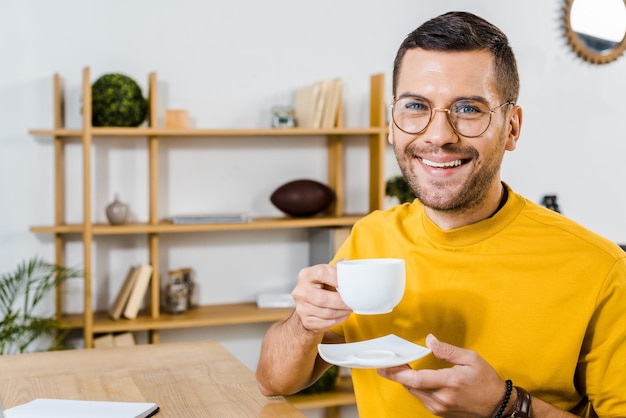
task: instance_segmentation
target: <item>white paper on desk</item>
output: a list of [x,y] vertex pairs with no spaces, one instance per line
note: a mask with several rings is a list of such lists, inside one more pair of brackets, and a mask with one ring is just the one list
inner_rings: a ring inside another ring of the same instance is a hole
[[160,408],[154,403],[128,402],[91,401],[77,400],[45,399],[36,399],[27,403],[5,410],[4,413],[5,418],[145,418],[153,416]]

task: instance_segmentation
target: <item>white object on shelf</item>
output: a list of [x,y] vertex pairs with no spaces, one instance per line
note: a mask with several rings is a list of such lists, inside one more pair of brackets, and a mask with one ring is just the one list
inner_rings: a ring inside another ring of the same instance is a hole
[[291,294],[287,293],[283,293],[279,294],[259,294],[256,301],[257,307],[262,308],[284,308],[295,307],[295,302]]
[[172,216],[165,219],[174,224],[203,224],[226,223],[247,223],[251,222],[251,218],[246,213],[219,213],[217,214],[204,214],[184,215]]

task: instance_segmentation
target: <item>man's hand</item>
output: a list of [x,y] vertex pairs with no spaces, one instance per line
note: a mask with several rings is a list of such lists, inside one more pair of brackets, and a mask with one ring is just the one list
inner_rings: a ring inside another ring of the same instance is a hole
[[[379,374],[384,377],[400,383],[412,394],[421,400],[431,413],[443,417],[483,417],[494,416],[503,400],[506,387],[505,382],[491,366],[475,352],[438,341],[432,334],[426,338],[426,343],[436,358],[452,363],[453,367],[436,370],[413,370],[407,365],[390,368],[379,369]],[[515,403],[515,394],[512,394],[508,410]]]
[[301,270],[297,284],[292,293],[296,303],[296,309],[289,317],[271,326],[266,333],[263,341],[256,375],[260,390],[266,396],[282,395],[294,393],[317,380],[329,365],[318,356],[317,345],[321,342],[344,343],[343,337],[330,331],[330,327],[347,319],[351,311],[344,303],[336,289],[337,284],[335,267],[328,265],[317,265]]
[[351,311],[349,307],[344,303],[336,289],[337,285],[336,267],[328,265],[317,265],[300,270],[298,282],[291,294],[296,302],[296,313],[304,329],[314,332],[326,332],[330,327],[347,319]]

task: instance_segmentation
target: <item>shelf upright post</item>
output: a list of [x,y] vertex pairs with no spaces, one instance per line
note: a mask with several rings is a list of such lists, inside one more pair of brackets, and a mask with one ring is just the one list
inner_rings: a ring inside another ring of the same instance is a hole
[[378,133],[369,135],[369,160],[370,174],[369,197],[369,208],[370,212],[382,208],[384,199],[384,186],[385,182],[384,177],[384,161],[387,136],[385,128],[387,124],[384,94],[384,73],[372,75],[370,81],[370,126],[379,128]]
[[[54,160],[54,194],[55,198],[54,219],[55,226],[61,226],[64,222],[64,144],[61,136],[53,134]],[[53,79],[53,88],[54,130],[57,131],[64,127],[64,97],[61,79],[59,74],[55,73]],[[55,265],[64,265],[64,240],[62,234],[56,232],[54,236],[55,260]],[[59,318],[63,315],[63,304],[62,291],[63,285],[59,284],[56,288],[55,297],[56,316]]]
[[335,191],[335,195],[336,197],[330,209],[330,215],[337,217],[342,216],[343,212],[344,200],[344,147],[341,135],[328,135],[327,139],[328,157],[328,186]]
[[[337,217],[342,216],[344,204],[344,152],[343,139],[340,135],[332,134],[327,137],[328,160],[327,167],[327,182],[329,187],[335,191],[336,198],[330,208],[330,214]],[[339,102],[339,106],[336,117],[336,123],[334,127],[342,127],[343,123],[343,117],[342,100],[340,95]]]
[[92,134],[92,103],[90,75],[90,71],[89,67],[85,67],[83,71],[82,119],[82,133],[81,133],[83,153],[83,230],[84,270],[85,274],[84,281],[84,340],[85,348],[92,348],[93,344],[93,321],[92,284],[92,247],[93,237],[91,213],[91,156]]
[[[152,226],[158,224],[158,164],[159,136],[155,135],[149,135],[148,140],[148,149],[149,171],[148,176],[149,198],[149,224]],[[153,267],[152,278],[150,288],[150,314],[152,318],[159,318],[160,296],[159,263],[159,234],[151,231],[148,235],[148,243],[150,263]],[[152,72],[149,76],[149,128],[157,128],[158,109],[157,102],[157,80],[156,73]],[[158,343],[159,337],[158,330],[149,330],[149,339],[152,344]]]

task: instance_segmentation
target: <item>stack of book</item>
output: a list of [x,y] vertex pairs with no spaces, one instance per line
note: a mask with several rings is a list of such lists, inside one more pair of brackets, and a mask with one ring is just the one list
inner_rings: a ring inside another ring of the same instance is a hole
[[135,340],[133,335],[130,331],[118,334],[105,334],[94,339],[93,343],[95,348],[109,348],[118,347],[135,346]]
[[321,81],[300,89],[296,93],[295,111],[297,126],[301,128],[331,128],[341,125],[340,120],[342,96],[342,79],[335,79]]
[[133,266],[130,268],[122,285],[119,290],[117,295],[114,301],[111,305],[108,312],[111,318],[117,320],[122,318],[131,319],[136,318],[146,293],[152,274],[152,266],[148,264]]

